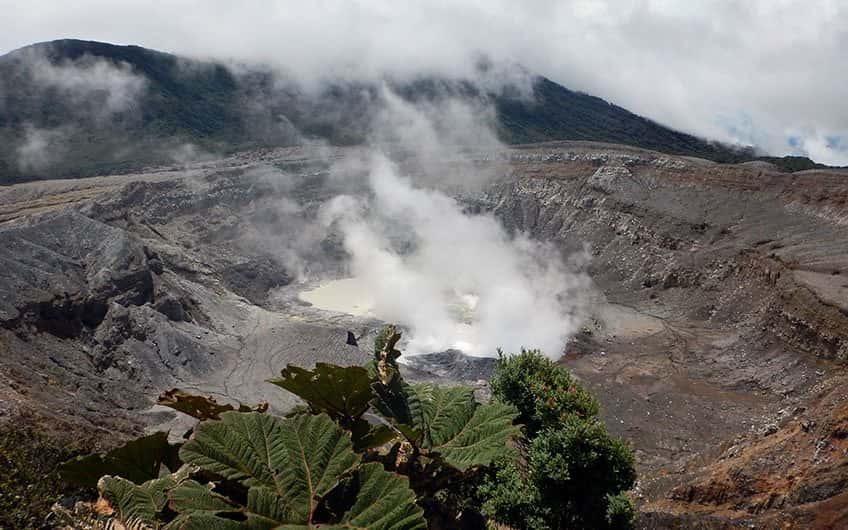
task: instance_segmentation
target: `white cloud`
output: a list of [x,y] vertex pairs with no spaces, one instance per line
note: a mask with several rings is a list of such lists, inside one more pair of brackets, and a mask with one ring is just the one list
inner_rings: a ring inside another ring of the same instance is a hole
[[824,136],[818,133],[814,133],[803,136],[802,145],[799,146],[799,151],[805,154],[814,160],[824,164],[840,166],[848,166],[848,141],[844,140],[836,140],[831,136]]
[[777,154],[794,152],[786,141],[785,130],[826,131],[828,135],[848,137],[848,105],[843,104],[848,88],[848,61],[843,60],[848,44],[848,4],[838,0],[698,0],[514,1],[500,0],[394,2],[387,0],[234,3],[218,0],[123,2],[92,0],[70,4],[41,1],[8,1],[6,8],[16,21],[0,34],[0,49],[7,50],[36,41],[73,37],[141,45],[196,56],[270,62],[307,81],[336,76],[360,78],[434,73],[458,75],[469,74],[482,53],[504,64],[519,63],[573,89],[591,93],[673,127],[722,140],[735,140],[718,117],[746,113],[775,140],[764,147]]
[[117,113],[130,110],[137,102],[146,89],[147,79],[133,71],[127,63],[114,64],[103,59],[84,55],[77,60],[54,63],[42,54],[30,50],[25,58],[27,66],[38,87],[58,89],[71,104],[81,107],[80,111],[91,115],[97,119],[107,119]]

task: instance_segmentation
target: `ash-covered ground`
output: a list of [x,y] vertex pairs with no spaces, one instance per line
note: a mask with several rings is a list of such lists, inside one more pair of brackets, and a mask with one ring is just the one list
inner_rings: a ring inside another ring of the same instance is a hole
[[[641,475],[635,494],[641,504],[643,527],[697,523],[711,527],[751,524],[844,525],[848,514],[848,397],[844,364],[848,354],[848,174],[831,171],[782,173],[766,163],[726,165],[604,144],[558,143],[516,147],[476,161],[495,176],[483,189],[460,196],[469,211],[490,212],[513,233],[523,232],[570,252],[585,248],[592,259],[585,266],[592,283],[587,315],[560,360],[599,397],[609,429],[634,443]],[[295,403],[293,397],[265,382],[288,363],[308,366],[318,361],[357,365],[368,358],[373,334],[383,322],[372,315],[322,309],[305,301],[302,292],[351,275],[339,234],[311,234],[309,222],[323,203],[340,192],[361,193],[353,183],[330,178],[330,169],[358,156],[357,149],[333,148],[317,154],[303,147],[237,154],[225,159],[122,176],[21,184],[0,189],[0,412],[6,419],[26,410],[53,430],[103,430],[124,435],[175,423],[173,413],[151,406],[159,392],[174,386],[227,401],[268,402],[279,411]],[[446,351],[409,360],[409,374],[416,379],[474,384],[483,392],[494,361]],[[359,345],[347,344],[350,331]]]

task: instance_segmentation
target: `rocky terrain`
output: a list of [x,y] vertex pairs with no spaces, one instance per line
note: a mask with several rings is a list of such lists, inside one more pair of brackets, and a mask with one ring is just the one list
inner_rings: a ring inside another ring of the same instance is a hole
[[[485,190],[460,197],[470,210],[493,212],[510,230],[523,231],[567,250],[587,248],[591,258],[588,269],[596,288],[592,314],[561,360],[599,397],[609,429],[634,443],[641,477],[634,494],[640,503],[642,528],[839,527],[848,524],[848,401],[844,363],[848,355],[848,173],[827,169],[784,174],[765,162],[728,165],[608,144],[568,142],[519,146],[479,160],[494,177]],[[281,410],[295,401],[264,381],[288,363],[359,363],[369,355],[370,337],[380,322],[310,307],[297,296],[320,280],[345,277],[344,252],[337,236],[309,232],[309,223],[320,204],[340,190],[355,191],[357,180],[329,179],[330,169],[357,157],[357,148],[332,148],[317,152],[301,147],[247,152],[208,162],[152,169],[138,174],[19,184],[0,188],[0,410],[5,419],[26,411],[56,431],[101,430],[126,434],[178,423],[171,413],[151,405],[157,394],[171,386],[243,403],[266,401]],[[492,365],[447,352],[415,360],[409,372],[419,379],[461,380],[481,386]],[[350,330],[361,346],[347,344]]]

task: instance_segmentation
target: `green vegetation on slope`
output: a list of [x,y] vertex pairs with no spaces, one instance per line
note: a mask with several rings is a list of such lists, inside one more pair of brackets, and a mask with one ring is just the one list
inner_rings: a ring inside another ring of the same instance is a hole
[[82,451],[83,440],[72,444],[41,432],[37,419],[24,416],[18,416],[13,418],[7,418],[0,426],[0,528],[23,530],[45,528],[45,517],[50,513],[50,507],[63,495],[77,495],[86,489],[64,487],[56,469],[60,464]]
[[735,162],[752,158],[750,153],[717,143],[712,143],[691,135],[673,130],[637,115],[597,97],[569,90],[545,78],[539,78],[534,87],[534,101],[503,97],[495,99],[499,120],[499,131],[504,140],[510,143],[529,143],[560,139],[594,141],[624,144],[671,154],[695,156],[721,162]]

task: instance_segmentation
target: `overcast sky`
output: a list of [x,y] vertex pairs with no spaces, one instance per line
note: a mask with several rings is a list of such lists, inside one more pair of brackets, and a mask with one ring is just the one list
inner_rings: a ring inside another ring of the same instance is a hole
[[456,75],[467,73],[480,53],[500,61],[519,63],[568,87],[593,94],[672,127],[716,139],[756,145],[774,154],[806,154],[824,163],[848,165],[848,0],[719,0],[545,1],[487,0],[471,1],[329,0],[246,2],[207,0],[132,1],[98,0],[63,2],[32,0],[0,0],[4,15],[0,27],[0,53],[32,43],[60,38],[77,38],[138,45],[193,56],[273,63],[308,81],[336,75],[370,77],[384,74],[437,73]]

